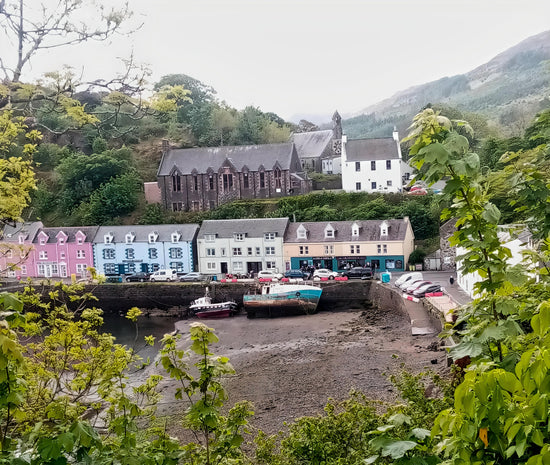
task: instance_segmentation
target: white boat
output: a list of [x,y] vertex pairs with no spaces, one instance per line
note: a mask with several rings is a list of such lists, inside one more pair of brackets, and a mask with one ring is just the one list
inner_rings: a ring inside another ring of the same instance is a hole
[[238,306],[236,302],[232,301],[228,301],[213,303],[209,293],[209,289],[206,287],[205,296],[193,300],[189,307],[189,313],[198,317],[199,318],[223,318],[233,316],[237,311]]

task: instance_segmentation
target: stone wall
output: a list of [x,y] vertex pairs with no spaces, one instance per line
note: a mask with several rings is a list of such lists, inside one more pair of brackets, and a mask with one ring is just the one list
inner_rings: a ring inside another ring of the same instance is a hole
[[456,223],[457,219],[452,219],[444,223],[440,228],[440,247],[441,269],[443,271],[454,271],[456,268],[456,248],[450,245],[449,239],[451,235],[455,232],[456,228]]

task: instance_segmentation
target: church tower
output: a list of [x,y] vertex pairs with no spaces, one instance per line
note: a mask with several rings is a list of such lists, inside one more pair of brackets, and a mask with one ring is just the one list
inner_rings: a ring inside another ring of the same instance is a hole
[[343,131],[342,133],[341,117],[336,109],[332,117],[333,125],[333,130],[332,128],[333,134],[332,140],[333,148],[333,154],[337,156],[341,155],[342,149],[342,137]]

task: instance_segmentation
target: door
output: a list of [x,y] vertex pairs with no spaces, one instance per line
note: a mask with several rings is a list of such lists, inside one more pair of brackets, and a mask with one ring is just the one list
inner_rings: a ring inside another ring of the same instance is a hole
[[375,273],[380,271],[380,260],[376,259],[372,260],[371,261],[371,265],[373,269],[373,273]]
[[67,268],[66,264],[59,264],[59,271],[60,277],[64,277],[63,278],[67,277]]
[[228,270],[228,263],[226,262],[222,262],[220,263],[221,267],[221,273],[227,274]]

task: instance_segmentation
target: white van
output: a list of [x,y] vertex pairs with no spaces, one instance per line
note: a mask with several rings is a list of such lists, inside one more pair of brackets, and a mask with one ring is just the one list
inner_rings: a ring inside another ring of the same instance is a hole
[[410,273],[405,273],[398,278],[395,282],[394,285],[397,287],[401,288],[405,283],[419,280],[423,280],[423,276],[421,272],[408,272]]
[[166,270],[167,269],[163,269],[156,271],[150,275],[150,278],[149,278],[151,282],[160,281],[176,281],[178,280],[177,271],[175,270],[170,269]]

